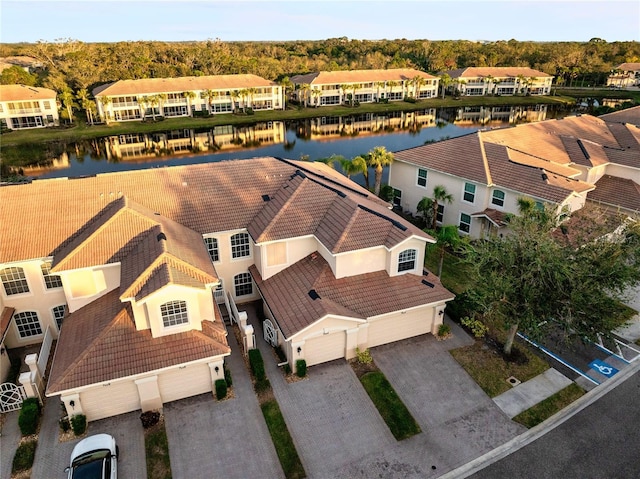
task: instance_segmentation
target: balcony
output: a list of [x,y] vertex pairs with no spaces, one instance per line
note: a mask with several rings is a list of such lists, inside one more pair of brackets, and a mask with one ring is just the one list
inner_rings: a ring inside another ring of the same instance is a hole
[[138,108],[139,104],[136,102],[113,102],[112,105],[113,109],[124,108],[129,108],[134,107]]
[[27,114],[38,113],[42,113],[42,109],[40,108],[28,108],[26,109],[11,109],[10,108],[9,113],[13,115],[18,114]]

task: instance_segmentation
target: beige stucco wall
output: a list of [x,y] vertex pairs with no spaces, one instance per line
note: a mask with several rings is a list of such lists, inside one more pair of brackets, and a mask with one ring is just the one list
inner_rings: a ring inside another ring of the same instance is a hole
[[[45,99],[24,100],[0,101],[1,108],[0,113],[0,118],[5,119],[9,128],[12,128],[11,118],[26,117],[32,117],[41,116],[43,121],[42,127],[47,126],[48,122],[47,118],[49,115],[53,117],[52,119],[53,123],[57,125],[59,121],[59,117],[55,93],[51,98]],[[11,112],[8,105],[10,103],[18,104],[24,101],[31,102],[37,104],[37,108],[28,110],[28,112]]]
[[358,275],[386,269],[388,262],[389,251],[383,246],[379,246],[374,248],[353,251],[336,255],[335,263],[336,265],[334,271],[336,278],[340,278]]
[[64,291],[69,309],[69,312],[73,312],[120,286],[120,263],[112,264],[66,271],[59,273],[62,278]]
[[640,184],[640,169],[628,167],[616,164],[611,164],[606,166],[606,174],[609,175],[629,179],[634,181]]
[[[318,242],[314,236],[306,236],[286,240],[279,242],[262,243],[254,248],[254,254],[255,264],[263,279],[265,280],[292,265],[312,253],[318,249]],[[284,243],[286,246],[286,262],[281,264],[270,264],[269,257],[269,245]]]
[[52,308],[66,304],[66,300],[63,288],[46,289],[41,267],[43,263],[42,259],[33,259],[35,260],[0,265],[0,270],[9,267],[19,267],[23,268],[29,289],[28,293],[17,294],[6,296],[4,287],[0,286],[0,304],[4,307],[14,307],[16,313],[28,311],[35,311],[38,316],[43,334],[31,336],[26,338],[20,338],[15,322],[11,321],[5,341],[6,348],[12,348],[41,343],[48,325],[56,339],[58,332],[56,321],[53,316]]

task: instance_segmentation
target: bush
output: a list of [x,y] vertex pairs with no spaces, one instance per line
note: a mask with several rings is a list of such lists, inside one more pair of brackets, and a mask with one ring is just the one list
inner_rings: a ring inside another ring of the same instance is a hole
[[144,429],[148,429],[158,423],[160,419],[160,413],[157,411],[146,411],[140,415],[141,422]]
[[249,350],[249,353],[248,353],[251,370],[257,382],[265,380],[266,376],[265,372],[263,359],[259,350],[257,349]]
[[404,100],[405,102],[414,104],[418,102],[417,101],[414,97],[405,97]]
[[285,353],[281,347],[282,346],[277,346],[273,349],[275,349],[276,354],[278,357],[280,362],[286,362],[287,360],[286,354]]
[[59,426],[62,432],[65,433],[69,431],[71,426],[70,422],[68,417],[64,417],[59,420]]
[[359,363],[364,364],[371,364],[373,361],[373,359],[369,350],[370,349],[364,349],[366,350],[362,351],[358,348],[356,348],[356,356]]
[[287,375],[291,374],[291,366],[287,363],[283,365],[283,369],[285,374]]
[[265,379],[256,381],[255,386],[255,392],[257,393],[261,393],[267,391],[271,388],[269,379],[263,378]]
[[484,337],[488,331],[488,327],[481,321],[477,319],[468,317],[461,318],[461,324],[470,330],[474,336],[479,339]]
[[13,460],[12,469],[12,473],[16,473],[28,470],[32,467],[34,459],[36,447],[37,447],[37,440],[30,440],[21,443],[17,449]]
[[37,398],[26,398],[23,402],[18,421],[20,430],[23,436],[31,435],[36,433],[40,416],[40,404]]
[[296,373],[298,377],[305,377],[307,372],[307,367],[306,362],[304,359],[300,359],[296,361]]
[[82,414],[78,414],[71,417],[71,426],[73,431],[76,436],[79,436],[85,433],[87,425],[86,416]]
[[224,368],[224,376],[226,383],[227,387],[231,387],[233,383],[232,380],[232,376],[230,370],[226,368],[226,365]]
[[444,324],[440,324],[438,330],[437,335],[440,337],[444,337],[450,334],[451,333],[451,329],[449,325],[442,323]]
[[227,384],[226,380],[222,379],[219,379],[215,381],[215,386],[216,398],[217,400],[221,400],[225,398],[227,394]]

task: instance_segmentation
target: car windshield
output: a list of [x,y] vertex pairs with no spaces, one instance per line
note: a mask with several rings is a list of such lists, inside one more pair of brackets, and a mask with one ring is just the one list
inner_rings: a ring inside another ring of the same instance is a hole
[[76,458],[73,462],[72,467],[72,473],[71,477],[74,479],[103,479],[108,476],[106,474],[108,466],[108,460],[110,456],[110,450],[102,450],[92,451]]

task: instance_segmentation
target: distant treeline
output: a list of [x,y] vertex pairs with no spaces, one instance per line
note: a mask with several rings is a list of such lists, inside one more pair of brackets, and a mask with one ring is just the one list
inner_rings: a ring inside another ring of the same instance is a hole
[[411,67],[435,74],[444,70],[473,66],[526,66],[557,76],[558,83],[568,86],[602,84],[609,73],[620,64],[626,62],[640,62],[640,42],[607,42],[596,37],[586,42],[523,42],[514,40],[491,42],[408,40],[361,41],[344,38],[332,38],[318,41],[260,42],[225,42],[218,40],[178,43],[154,41],[103,43],[88,43],[67,39],[31,44],[0,44],[0,56],[26,55],[37,58],[44,67],[31,75],[17,66],[4,70],[0,79],[1,83],[21,83],[51,88],[57,91],[91,89],[101,84],[122,79],[130,79],[250,73],[276,81],[298,74],[324,70],[382,69]]

